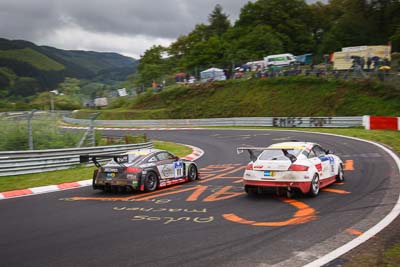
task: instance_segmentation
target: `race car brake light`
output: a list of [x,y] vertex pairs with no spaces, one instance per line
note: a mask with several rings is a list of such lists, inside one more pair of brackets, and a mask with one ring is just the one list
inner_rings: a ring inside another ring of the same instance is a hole
[[246,170],[253,170],[253,163],[249,163],[246,167]]
[[125,173],[138,173],[142,171],[142,169],[133,167],[127,167],[125,171]]
[[289,167],[289,171],[308,171],[309,167],[307,166],[295,164],[293,164]]

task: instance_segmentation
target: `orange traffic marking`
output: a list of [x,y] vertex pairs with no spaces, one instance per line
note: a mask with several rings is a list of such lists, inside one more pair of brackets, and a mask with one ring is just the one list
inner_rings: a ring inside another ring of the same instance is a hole
[[346,232],[350,234],[359,236],[363,234],[364,233],[355,229],[349,228],[345,230]]
[[145,196],[146,199],[150,197],[148,197],[146,196],[151,196],[151,199],[154,194],[158,194],[161,192],[168,191],[172,191],[170,190],[175,189],[181,187],[180,185],[175,185],[177,186],[173,186],[163,189],[161,189],[157,191],[141,194],[136,195],[132,196],[124,197],[72,197],[68,199],[73,200],[90,200],[109,201],[127,201],[140,198],[144,196]]
[[352,160],[346,160],[344,164],[344,169],[342,169],[346,171],[350,171],[354,170],[354,161]]
[[334,193],[341,194],[351,194],[351,192],[344,190],[336,189],[328,188],[324,188],[320,190],[323,190],[321,191]]
[[[212,178],[203,179],[200,181],[198,182],[201,183],[202,183],[214,180],[216,179],[225,178],[225,175],[231,174],[239,171],[245,168],[245,166],[242,166],[237,168],[230,166],[232,167],[228,167],[224,170],[222,170],[223,172],[221,174],[210,177]],[[238,178],[237,176],[236,178]]]
[[149,196],[146,196],[142,198],[138,198],[135,200],[140,201],[152,199],[158,197],[170,195],[179,193],[184,192],[190,191],[194,191],[191,196],[188,197],[187,201],[196,201],[201,194],[209,187],[207,186],[203,186],[199,185],[199,186],[190,187],[178,190],[176,190],[169,192],[164,192],[166,193],[160,192],[162,193],[157,192],[157,194],[153,194]]
[[234,197],[235,197],[239,196],[247,193],[243,192],[229,192],[229,190],[233,187],[231,186],[226,186],[224,187],[213,194],[207,197],[202,201],[205,202],[210,202],[228,199]]
[[317,218],[315,210],[306,204],[302,202],[296,200],[284,198],[280,198],[280,200],[288,204],[293,206],[298,209],[292,218],[285,221],[275,222],[263,222],[251,221],[240,217],[232,213],[230,214],[223,214],[223,218],[229,221],[237,223],[255,226],[272,227],[278,227],[292,225],[303,224],[308,222]]

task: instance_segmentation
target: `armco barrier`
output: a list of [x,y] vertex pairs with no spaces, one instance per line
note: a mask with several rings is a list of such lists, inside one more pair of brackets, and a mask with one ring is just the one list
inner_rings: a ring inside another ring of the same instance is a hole
[[[93,125],[104,127],[110,126],[121,127],[186,127],[201,126],[205,127],[210,126],[252,126],[297,127],[353,127],[362,126],[362,116],[357,116],[355,117],[247,117],[225,118],[201,119],[177,119],[155,120],[95,120]],[[68,117],[64,117],[64,122],[81,125],[89,125],[90,120],[76,119]]]
[[400,130],[400,117],[395,117],[375,116],[371,116],[367,115],[363,117],[363,124],[367,130]]
[[60,149],[42,150],[24,151],[0,151],[0,176],[4,176],[35,173],[55,170],[66,169],[79,164],[79,155],[84,154],[98,154],[121,153],[125,152],[129,150],[147,148],[152,148],[153,144],[150,142],[146,143],[109,146],[93,147],[78,148]]

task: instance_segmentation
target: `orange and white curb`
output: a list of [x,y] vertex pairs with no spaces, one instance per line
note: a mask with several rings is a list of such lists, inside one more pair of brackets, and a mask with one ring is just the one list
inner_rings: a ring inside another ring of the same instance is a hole
[[[92,185],[92,179],[88,180],[83,180],[81,181],[64,183],[56,185],[52,185],[23,189],[8,191],[4,192],[0,192],[0,200],[15,198],[34,195],[54,192],[61,191],[83,187]],[[192,148],[192,153],[186,156],[182,157],[183,159],[192,160],[196,160],[204,155],[204,151],[199,148],[188,145],[184,145]]]
[[182,144],[183,145],[190,147],[192,149],[192,153],[191,154],[181,158],[188,160],[193,161],[198,159],[204,155],[204,151],[201,149],[200,148],[188,145]]

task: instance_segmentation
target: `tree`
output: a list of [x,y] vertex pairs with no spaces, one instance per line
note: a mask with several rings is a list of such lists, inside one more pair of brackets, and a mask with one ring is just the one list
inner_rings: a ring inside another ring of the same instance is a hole
[[216,35],[220,37],[226,32],[228,31],[228,30],[231,26],[230,22],[228,18],[229,16],[223,13],[222,10],[222,6],[218,4],[217,4],[211,14],[209,15],[208,20],[210,25],[208,27],[211,36],[212,35]]
[[314,47],[312,32],[312,15],[310,7],[302,0],[287,0],[283,1],[279,0],[260,0],[253,3],[251,1],[243,7],[240,14],[239,18],[234,27],[244,27],[248,29],[260,25],[270,26],[275,32],[279,33],[284,46],[284,50],[295,54],[307,52],[311,52]]
[[65,78],[64,82],[60,83],[58,86],[60,93],[64,93],[65,95],[74,96],[78,95],[80,92],[80,80],[79,80],[75,78],[71,78],[67,77],[68,78]]
[[269,54],[284,53],[284,48],[283,43],[278,33],[275,32],[270,26],[264,25],[258,25],[254,27],[241,27],[235,28],[228,32],[226,35],[228,47],[228,57],[231,61],[244,63],[248,61],[252,61],[261,60]]
[[167,51],[166,47],[160,46],[152,46],[150,49],[146,50],[144,54],[141,58],[138,67],[138,71],[139,73],[137,81],[136,80],[137,85],[145,84],[148,85],[155,81],[159,81],[164,75],[168,73],[167,64],[167,60],[164,56]]

